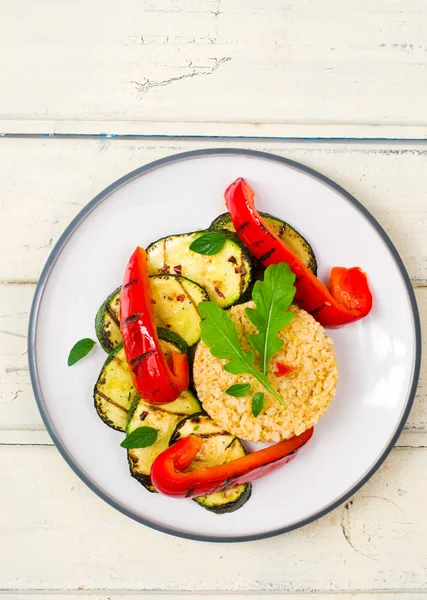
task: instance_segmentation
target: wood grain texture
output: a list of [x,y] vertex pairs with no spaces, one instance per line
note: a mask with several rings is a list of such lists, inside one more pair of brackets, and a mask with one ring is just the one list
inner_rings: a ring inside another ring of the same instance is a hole
[[13,447],[1,446],[0,451],[0,480],[3,484],[0,499],[0,529],[2,537],[0,548],[0,581],[2,590],[92,590],[158,592],[300,592],[403,591],[410,592],[425,591],[427,584],[427,551],[425,521],[425,507],[427,500],[427,449],[395,449],[371,481],[347,503],[319,521],[287,535],[257,542],[228,545],[199,543],[170,537],[137,524],[114,510],[88,490],[66,465],[54,447]]
[[[404,592],[332,593],[294,593],[274,594],[275,600],[425,600],[427,592],[421,591],[413,593]],[[79,586],[76,591],[71,591],[56,590],[49,594],[49,599],[62,600],[129,600],[136,597],[140,600],[152,600],[154,595],[157,600],[182,600],[183,594],[147,593],[141,593],[137,590],[125,593],[111,592],[105,589],[101,590],[86,590],[84,586]],[[199,593],[191,593],[192,600],[237,600],[249,598],[253,600],[265,600],[266,595],[257,593],[235,593],[231,594]],[[0,593],[0,600],[28,600],[27,594],[9,592],[5,594]],[[31,600],[45,600],[47,595],[31,590]]]
[[229,123],[309,125],[314,136],[317,126],[358,125],[413,127],[425,137],[426,121],[423,99],[427,91],[427,79],[424,75],[427,62],[427,7],[424,0],[338,1],[334,0],[287,2],[276,0],[163,0],[147,2],[128,0],[125,7],[112,0],[77,0],[70,2],[15,0],[0,3],[0,19],[2,88],[0,98],[0,118],[7,122],[49,120],[59,124],[64,120],[105,122],[104,132],[109,122],[122,123],[126,134],[126,122],[197,122],[202,124]]
[[[66,140],[56,139],[0,139],[0,162],[3,166],[0,172],[0,280],[36,280],[43,264],[60,234],[79,210],[99,192],[117,178],[150,161],[172,154],[199,148],[224,146],[224,142],[135,141],[103,139]],[[397,247],[415,284],[425,284],[427,280],[427,239],[425,235],[427,219],[426,191],[427,187],[427,149],[414,145],[400,148],[384,145],[367,145],[279,143],[271,142],[233,142],[225,146],[262,150],[293,159],[317,170],[335,180],[362,202],[381,223]]]

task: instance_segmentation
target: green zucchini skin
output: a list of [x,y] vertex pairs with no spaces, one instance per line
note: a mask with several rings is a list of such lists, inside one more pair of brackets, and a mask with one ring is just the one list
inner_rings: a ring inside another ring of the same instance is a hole
[[105,352],[109,353],[121,343],[122,338],[120,330],[120,287],[118,287],[105,300],[100,307],[96,315],[95,322],[95,329],[96,335],[101,346]]
[[[198,342],[200,338],[200,316],[197,306],[201,302],[210,300],[207,292],[198,284],[184,277],[176,275],[161,275],[150,277],[151,289],[154,303],[153,308],[159,330],[169,330],[171,343],[175,343],[182,352],[187,352],[188,347]],[[123,341],[120,330],[120,287],[111,293],[98,310],[95,322],[95,328],[97,337],[104,350],[109,353]],[[185,342],[185,347],[181,350],[181,343]],[[179,342],[174,341],[174,333],[176,338]],[[169,339],[165,337],[161,339]]]
[[186,343],[184,339],[175,332],[169,329],[162,327],[158,327],[157,331],[159,339],[169,343],[173,345],[181,353],[189,355],[190,346]]
[[[191,465],[190,470],[210,467],[228,462],[246,455],[246,451],[238,438],[222,430],[204,411],[187,417],[180,421],[170,439],[170,445],[182,438],[191,435],[202,437],[202,448]],[[253,486],[249,483],[231,488],[224,491],[192,499],[205,509],[218,514],[231,513],[242,507],[249,500]]]
[[[260,214],[276,235],[285,242],[315,275],[317,274],[317,261],[312,247],[304,237],[290,225],[282,220],[270,214],[260,212]],[[219,231],[224,229],[231,232],[236,232],[232,222],[230,214],[227,212],[218,216],[210,225],[211,230]],[[263,270],[261,265],[261,269],[256,269],[256,276],[260,279],[260,274]]]
[[[125,431],[128,418],[128,413],[134,399],[135,393],[130,369],[125,356],[123,345],[119,343],[109,355],[105,361],[95,385],[93,395],[95,408],[100,418],[110,427],[119,431]],[[187,346],[183,340],[176,334],[172,335],[168,330],[159,329],[158,333],[162,349],[166,356],[173,350],[180,351]]]
[[180,420],[201,410],[201,406],[194,393],[187,390],[180,395],[174,402],[162,405],[153,405],[140,398],[136,399],[130,411],[126,430],[127,436],[138,427],[147,426],[155,428],[158,432],[158,437],[156,442],[148,448],[128,449],[128,462],[131,475],[136,479],[150,492],[156,491],[152,485],[150,477],[151,466],[157,456],[167,448],[171,436]]
[[150,275],[172,273],[178,269],[179,273],[202,286],[208,294],[211,300],[223,308],[226,308],[236,303],[245,293],[251,283],[252,275],[252,259],[249,253],[235,234],[225,231],[226,241],[222,250],[214,255],[207,256],[192,252],[189,248],[192,242],[199,237],[207,233],[207,231],[197,231],[189,233],[172,235],[156,240],[146,248],[149,271]]

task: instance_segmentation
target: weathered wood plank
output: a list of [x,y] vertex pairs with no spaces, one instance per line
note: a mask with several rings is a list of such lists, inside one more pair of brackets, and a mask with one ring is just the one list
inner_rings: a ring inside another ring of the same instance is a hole
[[[0,280],[33,280],[38,277],[41,267],[58,237],[68,223],[91,198],[116,179],[137,167],[164,156],[196,148],[225,146],[219,142],[139,141],[118,140],[0,139],[0,160],[3,167],[0,174]],[[336,144],[294,144],[263,142],[234,142],[228,147],[243,147],[271,152],[296,160],[316,169],[335,180],[358,198],[381,222],[398,248],[415,283],[427,283],[427,247],[426,228],[427,149],[417,146],[397,147]],[[417,174],[408,178],[408,173]]]
[[[40,430],[43,426],[34,399],[29,377],[27,362],[26,338],[30,305],[34,293],[35,285],[0,285],[0,377],[2,384],[0,392],[0,444],[51,444],[50,439],[46,432]],[[427,420],[427,349],[423,353],[421,377],[413,409],[409,417],[405,432],[398,443],[403,446],[427,446]],[[427,325],[427,288],[415,288],[424,330]],[[87,336],[93,336],[95,332],[89,331]],[[424,338],[424,350],[426,344]]]
[[[4,447],[0,448],[0,480],[3,484],[0,499],[0,529],[2,537],[0,568],[1,587],[6,590],[76,590],[81,589],[152,592],[274,592],[291,593],[371,591],[380,592],[404,591],[413,593],[427,590],[427,546],[424,514],[427,497],[426,449],[395,449],[373,479],[349,502],[326,517],[302,529],[277,538],[238,545],[202,544],[166,536],[139,525],[119,514],[89,491],[65,464],[57,451],[50,447]],[[48,554],[40,549],[59,549]]]
[[29,0],[12,1],[0,5],[0,32],[3,50],[0,54],[0,68],[3,75],[0,114],[1,119],[62,120],[202,122],[289,124],[309,123],[315,131],[316,124],[413,125],[425,132],[426,120],[422,98],[426,96],[427,81],[424,75],[427,59],[425,39],[427,10],[424,0],[370,2],[365,0],[355,3],[332,0],[316,3],[306,0],[284,3],[277,0],[189,0],[179,3],[174,0],[141,3],[137,0],[128,0],[125,8],[112,0],[84,2],[60,3],[50,0],[35,4]]
[[[415,593],[399,592],[392,592],[378,593],[374,592],[360,593],[314,593],[304,594],[296,593],[274,594],[274,598],[278,600],[424,600],[427,596],[427,592],[420,591]],[[111,593],[106,590],[86,590],[83,586],[79,586],[76,594],[71,591],[59,591],[49,592],[49,597],[58,600],[128,600],[137,596],[141,600],[152,600],[154,595],[159,600],[182,600],[182,594],[142,593],[136,590],[125,593]],[[191,593],[191,600],[238,600],[243,598],[253,600],[265,600],[265,594],[249,593],[217,594],[213,593]],[[28,594],[12,593],[8,592],[7,594],[0,594],[0,600],[28,600]],[[41,590],[31,591],[31,600],[45,600],[47,595],[36,593]]]

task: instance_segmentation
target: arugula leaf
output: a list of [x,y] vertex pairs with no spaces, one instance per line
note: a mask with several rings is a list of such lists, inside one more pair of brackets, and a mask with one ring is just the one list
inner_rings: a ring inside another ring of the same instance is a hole
[[246,396],[249,392],[251,388],[251,384],[245,383],[247,384],[235,384],[229,387],[226,391],[227,394],[234,397],[242,397]]
[[190,250],[196,253],[204,255],[214,255],[220,252],[223,248],[226,241],[226,237],[221,232],[217,232],[213,231],[200,236],[193,241],[189,247]]
[[89,338],[85,338],[78,341],[72,348],[69,354],[67,363],[70,367],[86,356],[92,349],[96,343],[96,342]]
[[258,393],[255,393],[252,399],[252,413],[255,418],[258,417],[264,406],[264,393],[260,392],[256,392]]
[[121,447],[129,449],[142,448],[148,447],[152,445],[156,442],[158,435],[158,431],[151,427],[143,426],[138,428],[133,431],[124,439],[120,445]]
[[245,312],[250,321],[257,327],[258,333],[248,336],[249,343],[261,354],[261,369],[265,376],[268,372],[268,365],[271,358],[282,346],[283,342],[277,337],[277,333],[292,321],[294,313],[286,310],[293,300],[295,293],[294,281],[295,277],[288,264],[284,262],[268,266],[264,274],[264,280],[256,282],[253,289],[252,296],[257,308],[246,308]]
[[272,387],[266,376],[258,371],[254,366],[254,360],[255,356],[253,351],[244,352],[239,343],[237,330],[228,313],[213,302],[200,302],[198,308],[201,316],[204,320],[200,322],[202,340],[210,347],[211,354],[217,358],[230,360],[224,366],[225,370],[231,373],[236,374],[248,373],[258,380],[263,386],[265,390],[270,393],[285,406],[288,406]]

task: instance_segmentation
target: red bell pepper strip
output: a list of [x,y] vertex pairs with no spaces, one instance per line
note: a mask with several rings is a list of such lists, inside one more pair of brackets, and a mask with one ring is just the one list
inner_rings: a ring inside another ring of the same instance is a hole
[[132,255],[127,266],[120,295],[120,314],[121,330],[126,358],[131,368],[134,385],[139,396],[154,404],[162,404],[174,401],[182,391],[188,389],[189,379],[189,372],[187,355],[172,351],[169,365],[162,351],[157,334],[145,250],[138,247]]
[[210,494],[253,481],[276,470],[293,459],[299,450],[312,436],[314,429],[312,428],[299,435],[289,439],[221,465],[185,472],[201,448],[202,438],[193,435],[181,439],[159,455],[155,460],[151,469],[151,481],[157,491],[169,496],[190,498]]
[[310,313],[325,327],[339,327],[365,317],[372,309],[372,296],[365,273],[358,266],[349,269],[342,267],[334,267],[331,272],[328,289],[306,266],[303,262],[267,225],[260,216],[254,206],[254,192],[244,179],[239,178],[225,190],[225,201],[237,233],[244,244],[264,266],[284,262],[288,263],[296,278],[295,284],[296,290],[295,299],[301,308]]
[[276,361],[275,365],[276,367],[275,376],[277,377],[281,377],[289,374],[295,371],[297,367],[290,366],[280,362],[281,361]]

